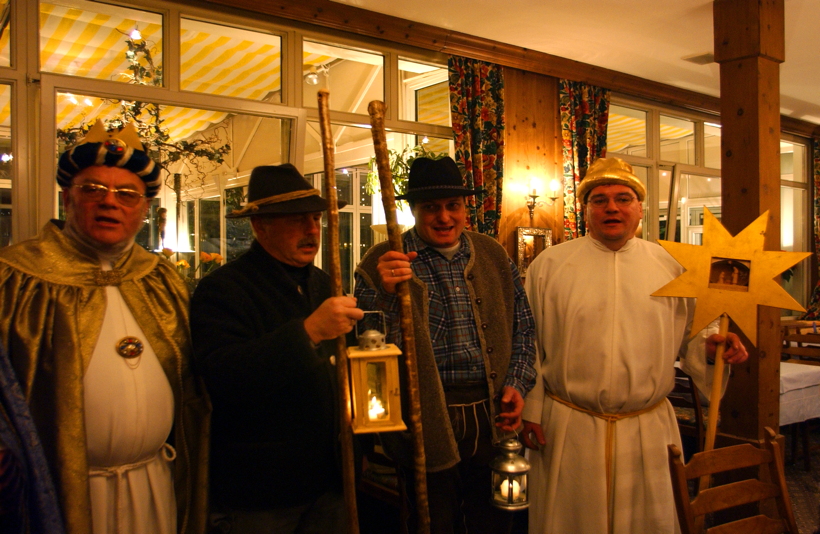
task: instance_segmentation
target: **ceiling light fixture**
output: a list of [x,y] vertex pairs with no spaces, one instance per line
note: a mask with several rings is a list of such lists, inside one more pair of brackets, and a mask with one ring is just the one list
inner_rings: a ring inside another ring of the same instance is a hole
[[319,84],[319,75],[320,73],[327,77],[329,76],[329,68],[325,65],[322,64],[318,65],[311,65],[308,72],[304,76],[305,83],[312,86],[315,86]]
[[309,71],[304,77],[305,83],[313,86],[318,85],[319,81],[319,77],[316,68],[313,66],[311,66]]
[[138,28],[138,25],[135,24],[135,26],[133,30],[129,33],[129,36],[132,40],[137,41],[142,39],[141,33]]

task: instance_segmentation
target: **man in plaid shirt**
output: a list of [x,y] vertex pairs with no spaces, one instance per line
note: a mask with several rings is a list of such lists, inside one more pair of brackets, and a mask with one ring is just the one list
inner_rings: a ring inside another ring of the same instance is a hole
[[[431,533],[503,533],[511,530],[511,513],[492,508],[489,462],[497,453],[492,444],[520,425],[525,394],[534,386],[534,321],[517,270],[501,245],[489,236],[465,231],[466,218],[465,195],[474,195],[476,191],[465,187],[456,163],[450,158],[437,159],[417,158],[411,166],[407,193],[396,198],[408,200],[416,221],[415,227],[403,235],[404,252],[390,251],[386,242],[373,246],[357,269],[355,294],[360,309],[384,311],[387,324],[388,340],[401,346],[397,283],[409,280],[413,311],[430,506]],[[386,452],[399,463],[403,481],[413,503],[412,449],[408,432],[381,434]]]

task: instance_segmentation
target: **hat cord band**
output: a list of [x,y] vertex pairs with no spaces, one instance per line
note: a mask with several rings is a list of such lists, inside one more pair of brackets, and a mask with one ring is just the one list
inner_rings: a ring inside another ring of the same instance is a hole
[[288,201],[290,200],[314,196],[320,196],[320,191],[317,189],[306,189],[275,195],[251,202],[248,202],[244,208],[232,211],[231,215],[243,215],[247,213],[253,212],[258,210],[260,206]]

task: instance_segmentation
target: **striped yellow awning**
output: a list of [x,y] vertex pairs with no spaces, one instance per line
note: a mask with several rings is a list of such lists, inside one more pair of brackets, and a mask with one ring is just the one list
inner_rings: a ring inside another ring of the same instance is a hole
[[[40,3],[41,67],[43,71],[135,84],[126,41],[133,30],[138,29],[153,57],[154,71],[161,76],[162,58],[162,17],[157,14],[87,2],[70,0],[62,3]],[[249,99],[278,101],[281,81],[281,46],[279,36],[182,19],[180,87],[184,90]],[[110,119],[119,114],[121,103],[83,95],[59,94],[57,104],[57,128],[70,128],[99,119]],[[167,129],[172,142],[186,139],[227,118],[228,113],[171,106],[162,106],[163,127]],[[151,76],[143,76],[137,81],[151,84],[156,83]],[[140,65],[151,71],[149,63],[138,55]]]

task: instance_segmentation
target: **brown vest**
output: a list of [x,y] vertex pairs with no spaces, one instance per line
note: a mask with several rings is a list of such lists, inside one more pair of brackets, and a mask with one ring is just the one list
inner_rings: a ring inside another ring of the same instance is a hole
[[[501,388],[504,382],[511,357],[515,298],[515,292],[509,258],[503,247],[491,237],[473,232],[464,232],[471,249],[471,255],[464,273],[465,283],[471,298],[474,317],[484,360],[491,402],[491,415],[493,419],[498,412]],[[454,466],[459,459],[429,334],[428,297],[426,285],[414,275],[410,282],[410,288],[413,316],[425,452],[428,471],[439,471]],[[409,432],[392,432],[380,436],[386,451],[397,461],[409,467],[413,465],[412,442]],[[383,242],[371,248],[362,260],[356,271],[373,288],[379,290],[381,283],[376,267],[379,257],[389,250],[389,243]],[[405,420],[409,420],[405,367],[402,366],[403,415]],[[493,439],[497,440],[496,430],[493,426]]]

